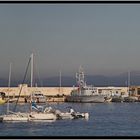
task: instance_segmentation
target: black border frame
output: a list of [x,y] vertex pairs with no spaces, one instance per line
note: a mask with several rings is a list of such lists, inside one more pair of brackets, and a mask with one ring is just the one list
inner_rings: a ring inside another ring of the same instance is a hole
[[[110,0],[111,1],[96,0],[91,1],[87,0],[89,1],[83,0],[82,1],[72,0],[73,1],[67,0],[64,1],[60,0],[62,1],[52,0],[53,1],[49,0],[48,1],[42,0],[44,1],[40,0],[41,1],[34,0],[36,1],[31,0],[27,1],[29,0],[22,1],[24,0],[14,1],[4,0],[6,1],[0,1],[0,4],[140,4],[140,1],[118,1],[114,0],[116,1]],[[0,136],[0,139],[140,139],[140,136]]]

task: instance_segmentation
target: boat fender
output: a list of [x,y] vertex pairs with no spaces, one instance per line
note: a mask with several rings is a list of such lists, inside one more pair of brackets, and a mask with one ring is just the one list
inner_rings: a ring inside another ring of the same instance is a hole
[[82,113],[81,116],[84,117],[85,117],[85,113]]
[[29,115],[29,117],[34,118],[32,115]]
[[89,113],[85,113],[85,119],[89,119]]
[[55,114],[56,114],[60,115],[61,113],[61,111],[59,110],[55,110]]

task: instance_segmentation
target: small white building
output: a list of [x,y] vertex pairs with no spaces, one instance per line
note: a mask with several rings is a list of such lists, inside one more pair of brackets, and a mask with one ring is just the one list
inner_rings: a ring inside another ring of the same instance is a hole
[[100,94],[110,96],[125,96],[123,97],[128,96],[128,87],[97,87],[99,95]]

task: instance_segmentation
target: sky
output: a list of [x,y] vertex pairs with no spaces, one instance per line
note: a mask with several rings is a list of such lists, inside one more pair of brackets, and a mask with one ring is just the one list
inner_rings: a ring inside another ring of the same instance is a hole
[[69,4],[0,4],[0,77],[8,77],[9,67],[9,63],[12,62],[12,75],[14,78],[19,77],[23,77],[29,57],[32,52],[34,53],[34,61],[37,72],[43,77],[59,76],[59,70],[61,70],[62,75],[69,76],[74,76],[80,65],[82,65],[87,75],[115,75],[126,72],[129,70],[140,70],[140,4]]

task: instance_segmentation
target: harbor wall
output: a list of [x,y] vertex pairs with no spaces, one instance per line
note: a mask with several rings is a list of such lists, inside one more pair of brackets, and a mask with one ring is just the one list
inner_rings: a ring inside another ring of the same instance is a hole
[[[4,92],[6,95],[7,97],[9,92],[9,96],[13,96],[14,97],[19,95],[19,92],[20,94],[20,96],[29,96],[32,92],[37,91],[42,91],[40,92],[47,96],[51,96],[64,95],[70,95],[71,90],[75,87],[60,87],[62,88],[58,87],[28,87],[28,85],[26,84],[21,85],[21,84],[17,87],[9,87],[11,88],[5,87],[0,87],[0,92]],[[123,93],[123,94],[127,94],[127,92],[128,88],[126,87],[98,87],[98,89],[100,89],[102,93],[106,94],[106,92],[108,93],[112,92],[120,94]],[[20,93],[20,90],[22,92]]]
[[58,87],[28,87],[25,83],[22,87],[22,85],[20,85],[17,87],[9,87],[11,88],[5,87],[0,87],[0,92],[4,92],[6,95],[7,97],[9,93],[9,96],[13,96],[14,97],[19,95],[20,92],[20,96],[29,96],[32,92],[37,91],[41,91],[44,95],[49,96],[57,96],[58,94],[61,95],[69,95],[71,91],[73,88],[74,87],[60,87],[62,88]]

